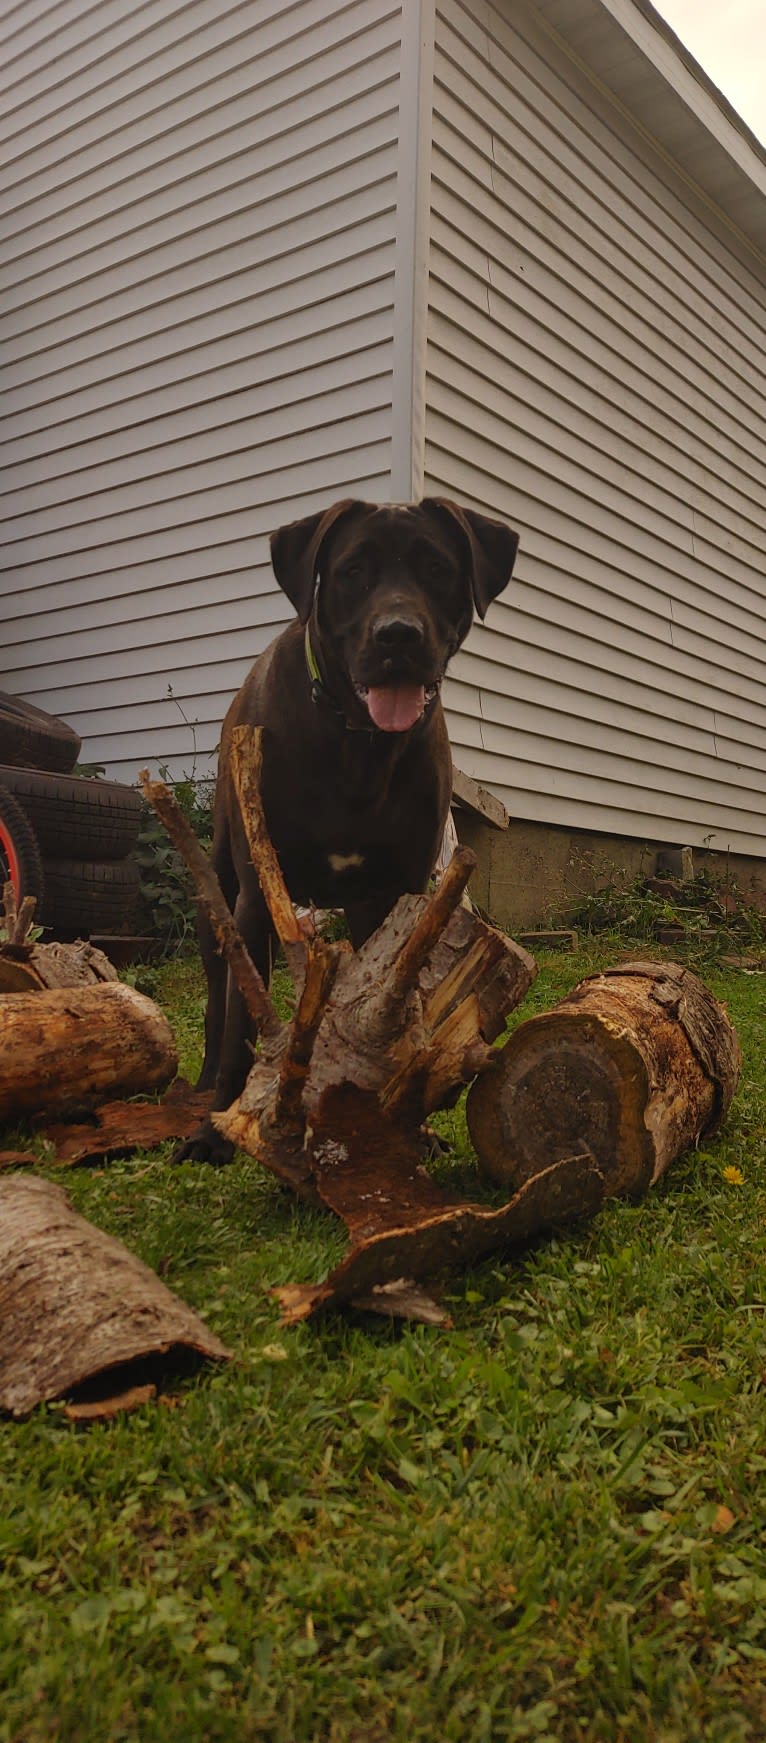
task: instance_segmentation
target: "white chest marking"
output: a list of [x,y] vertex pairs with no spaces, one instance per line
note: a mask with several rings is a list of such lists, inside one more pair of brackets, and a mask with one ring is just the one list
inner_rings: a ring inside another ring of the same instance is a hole
[[349,869],[360,868],[364,865],[364,856],[356,851],[346,855],[331,852],[328,856],[329,865],[334,872],[341,872]]

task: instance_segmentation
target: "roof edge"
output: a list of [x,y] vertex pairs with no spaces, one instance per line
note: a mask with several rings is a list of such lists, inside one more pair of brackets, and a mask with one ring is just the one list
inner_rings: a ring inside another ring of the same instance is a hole
[[526,0],[532,9],[573,55],[621,105],[725,219],[762,256],[766,256],[766,150],[649,0]]

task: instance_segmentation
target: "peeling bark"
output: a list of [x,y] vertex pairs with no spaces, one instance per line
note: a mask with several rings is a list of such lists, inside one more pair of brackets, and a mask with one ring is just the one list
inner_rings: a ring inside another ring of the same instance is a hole
[[[35,1135],[54,1151],[51,1157],[46,1150],[46,1160],[59,1167],[71,1167],[83,1161],[91,1161],[138,1148],[150,1148],[168,1139],[180,1139],[192,1136],[212,1104],[212,1092],[199,1093],[181,1078],[176,1078],[161,1102],[136,1100],[105,1102],[91,1112],[87,1120],[40,1125]],[[0,1151],[0,1167],[14,1165],[36,1166],[38,1159],[36,1152]]]

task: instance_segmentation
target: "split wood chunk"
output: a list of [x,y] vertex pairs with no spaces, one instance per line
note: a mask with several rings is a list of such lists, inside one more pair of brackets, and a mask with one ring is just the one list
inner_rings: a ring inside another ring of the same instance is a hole
[[[264,1035],[242,1094],[232,1106],[211,1116],[217,1129],[304,1197],[329,1208],[346,1221],[352,1241],[345,1259],[322,1283],[277,1290],[287,1319],[300,1319],[336,1302],[446,1325],[448,1318],[419,1284],[456,1262],[468,1262],[550,1225],[596,1212],[604,1191],[601,1176],[590,1155],[574,1155],[547,1169],[498,1211],[446,1192],[420,1167],[426,1115],[455,1101],[462,1088],[492,1063],[492,1044],[533,981],[537,967],[527,952],[459,904],[476,859],[469,849],[458,847],[433,895],[403,895],[374,934],[354,954],[305,936],[298,925],[267,830],[260,794],[262,732],[242,728],[233,740],[235,779],[250,856],[297,988],[294,1020]],[[221,945],[233,970],[230,941],[221,928]],[[201,896],[204,884],[190,854],[188,861]],[[204,880],[211,906],[218,905],[207,869]]]
[[104,984],[0,995],[0,1121],[82,1107],[120,1093],[126,1095],[163,1089],[177,1073],[177,1053],[170,1025],[156,1004],[132,988],[117,981]]
[[71,943],[0,944],[0,993],[7,993],[116,982],[119,978],[116,970],[104,953],[83,940]]
[[484,1076],[469,1091],[466,1116],[481,1169],[491,1180],[516,1188],[546,1165],[579,1149],[590,1151],[604,1175],[606,1194],[642,1195],[681,1153],[713,1131],[727,1111],[739,1079],[741,1056],[736,1033],[724,1008],[693,973],[679,964],[637,961],[588,977],[553,1009],[520,1025]]
[[171,1366],[183,1350],[221,1360],[230,1357],[227,1349],[189,1308],[168,1290],[153,1272],[120,1243],[75,1214],[62,1188],[38,1176],[21,1175],[0,1181],[0,1409],[22,1418],[42,1401],[59,1398],[103,1374],[108,1414],[115,1410],[115,1378],[128,1404],[133,1400],[137,1364],[165,1357]]
[[113,981],[118,979],[116,970],[105,955],[87,942],[81,940],[71,943],[30,941],[29,934],[32,928],[36,906],[35,898],[26,896],[17,910],[13,885],[8,882],[3,888],[0,909],[0,993]]
[[145,798],[153,806],[178,852],[183,856],[193,880],[198,904],[207,917],[251,1018],[263,1035],[279,1036],[280,1022],[263,981],[236,926],[213,867],[170,790],[164,782],[150,779],[148,770],[139,773],[139,783]]
[[[384,1128],[409,1130],[414,1136],[430,1112],[449,1104],[493,1057],[491,1043],[503,1029],[506,1017],[525,995],[536,973],[534,960],[519,946],[466,910],[456,906],[474,860],[468,850],[459,850],[434,896],[402,896],[384,923],[355,954],[340,954],[327,966],[328,947],[318,943],[308,948],[320,952],[315,984],[322,987],[313,1000],[310,1026],[301,1021],[302,1006],[315,975],[308,971],[294,1024],[287,1029],[280,1063],[269,1055],[256,1061],[240,1099],[213,1119],[219,1130],[298,1188],[310,1173],[306,1150],[301,1151],[300,1130],[315,1127],[326,1092],[341,1084],[375,1094]],[[293,1075],[289,1120],[283,1088]],[[286,1141],[280,1165],[280,1132]],[[300,1079],[294,1062],[300,1053]]]

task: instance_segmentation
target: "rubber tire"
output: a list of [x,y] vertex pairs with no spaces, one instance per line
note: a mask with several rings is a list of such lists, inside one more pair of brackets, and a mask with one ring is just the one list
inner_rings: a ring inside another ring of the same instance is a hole
[[16,697],[0,691],[0,762],[8,765],[67,773],[72,770],[78,758],[81,747],[81,739],[74,729],[61,720]]
[[135,845],[141,826],[143,803],[139,792],[120,783],[43,773],[38,771],[0,766],[0,783],[13,793],[23,806],[34,829],[43,856],[50,859],[67,858],[82,860],[117,861],[129,854]]
[[44,861],[45,894],[42,913],[45,925],[61,938],[120,932],[132,920],[136,907],[140,882],[139,867],[133,859],[124,859],[118,862],[87,862],[76,860]]
[[26,896],[36,897],[38,914],[43,910],[44,876],[39,848],[34,831],[22,807],[4,786],[0,786],[0,899],[3,885],[10,878],[18,907]]

